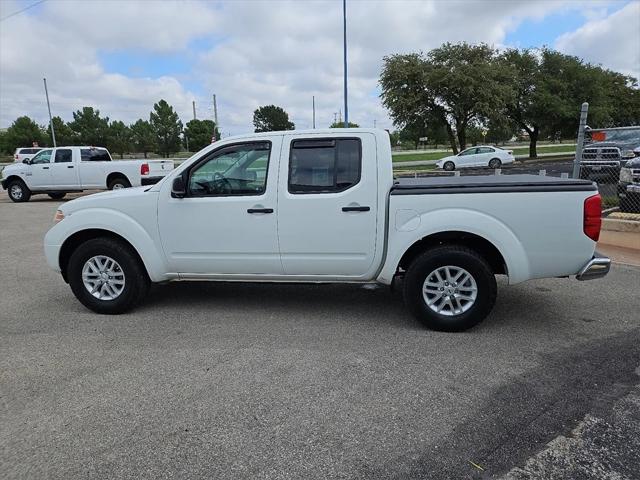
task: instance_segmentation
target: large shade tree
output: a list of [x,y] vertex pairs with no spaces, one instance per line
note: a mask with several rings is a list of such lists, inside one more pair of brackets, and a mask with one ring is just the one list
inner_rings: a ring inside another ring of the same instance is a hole
[[289,120],[289,116],[285,110],[281,107],[273,105],[267,105],[260,107],[254,111],[253,122],[256,133],[263,132],[289,130],[295,129],[294,123]]
[[82,145],[107,147],[107,143],[109,124],[109,117],[100,117],[100,111],[91,107],[85,107],[73,113],[73,121],[68,125],[77,136],[78,140]]
[[218,132],[214,121],[205,119],[203,120],[193,119],[186,123],[183,134],[185,147],[189,146],[187,150],[196,152],[211,144],[214,138],[219,138]]
[[3,138],[4,150],[8,153],[13,153],[16,148],[25,147],[29,147],[35,144],[42,146],[48,145],[47,138],[45,134],[44,129],[33,120],[27,116],[23,116],[16,119],[7,130]]
[[149,121],[140,119],[130,126],[132,144],[135,151],[143,153],[145,159],[147,158],[148,152],[156,151],[156,141],[157,139],[153,128]]

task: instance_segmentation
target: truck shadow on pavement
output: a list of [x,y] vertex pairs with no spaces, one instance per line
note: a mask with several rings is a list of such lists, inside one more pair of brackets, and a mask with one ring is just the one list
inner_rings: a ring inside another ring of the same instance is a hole
[[[350,284],[291,284],[223,282],[177,282],[170,284],[154,286],[145,302],[135,311],[152,311],[158,309],[164,312],[214,312],[234,316],[263,316],[271,320],[292,322],[323,321],[338,320],[345,323],[375,325],[429,332],[421,323],[414,319],[405,306],[402,298],[401,285],[391,288],[382,286],[372,289]],[[505,328],[545,329],[550,327],[563,328],[563,318],[557,319],[558,308],[548,294],[529,288],[507,287],[505,281],[499,281],[499,292],[495,308],[485,321],[467,332],[495,331]],[[559,295],[556,300],[560,305],[561,299]]]

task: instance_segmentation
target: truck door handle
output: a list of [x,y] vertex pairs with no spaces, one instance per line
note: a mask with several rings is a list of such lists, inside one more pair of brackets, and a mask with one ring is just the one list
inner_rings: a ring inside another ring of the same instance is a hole
[[43,169],[50,169],[48,168],[50,167],[47,166],[43,167]]
[[246,211],[251,214],[261,213],[268,214],[273,213],[274,210],[271,208],[250,208]]
[[342,211],[345,212],[363,212],[370,211],[370,207],[368,206],[345,206],[347,207],[342,207]]
[[67,168],[71,169],[75,167],[73,166],[67,166]]

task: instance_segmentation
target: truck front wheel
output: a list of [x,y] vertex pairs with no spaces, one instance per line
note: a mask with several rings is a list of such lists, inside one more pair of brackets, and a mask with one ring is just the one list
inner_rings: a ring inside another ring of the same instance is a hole
[[139,258],[130,246],[123,241],[111,238],[96,238],[87,241],[79,246],[70,257],[67,270],[67,277],[73,293],[81,303],[94,312],[102,314],[117,314],[124,313],[132,309],[145,297],[150,285],[150,281],[144,267]]
[[31,196],[31,192],[22,180],[18,179],[13,179],[15,180],[10,181],[7,187],[8,194],[11,200],[17,203],[30,201],[29,200]]
[[463,246],[445,245],[428,250],[415,259],[408,268],[404,280],[404,300],[413,315],[427,327],[434,330],[454,332],[467,330],[481,322],[491,311],[495,303],[497,292],[497,287],[494,274],[486,260],[479,255],[475,251]]

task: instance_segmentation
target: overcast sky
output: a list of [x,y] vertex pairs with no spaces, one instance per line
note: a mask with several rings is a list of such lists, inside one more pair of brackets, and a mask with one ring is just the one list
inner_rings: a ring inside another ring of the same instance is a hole
[[[73,111],[86,105],[98,108],[103,115],[129,122],[148,117],[152,104],[162,97],[175,107],[184,123],[192,118],[192,100],[196,101],[198,118],[213,118],[212,93],[217,94],[220,125],[224,136],[252,131],[252,112],[258,105],[275,104],[287,109],[297,128],[310,128],[312,95],[316,96],[317,126],[328,126],[342,106],[342,1],[217,1],[205,2],[137,0],[46,0],[16,15],[37,0],[0,0],[0,128],[8,127],[16,117],[27,114],[43,124],[48,121],[42,79],[47,77],[53,114],[71,121]],[[350,120],[364,126],[391,127],[391,122],[379,100],[378,78],[384,54],[426,51],[448,41],[486,42],[495,46],[536,47],[546,45],[623,73],[640,76],[640,1],[558,0],[435,0],[348,0],[349,109]]]

